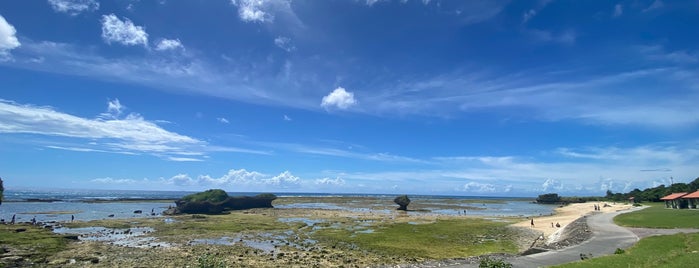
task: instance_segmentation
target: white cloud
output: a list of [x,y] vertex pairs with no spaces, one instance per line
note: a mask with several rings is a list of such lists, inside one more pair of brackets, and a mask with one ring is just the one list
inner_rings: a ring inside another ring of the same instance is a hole
[[300,184],[301,180],[299,177],[292,175],[289,171],[285,171],[280,174],[271,178],[263,180],[263,183],[268,184],[274,186],[285,188],[291,188],[296,187]]
[[140,183],[143,181],[140,181],[132,179],[115,179],[110,177],[107,177],[103,178],[98,178],[90,180],[90,182],[105,184],[133,184]]
[[200,175],[195,179],[186,174],[179,174],[167,180],[168,184],[180,186],[198,186],[203,188],[210,187],[219,187],[238,190],[247,190],[264,191],[271,188],[279,190],[282,189],[296,188],[301,184],[303,180],[296,176],[292,175],[289,171],[285,171],[276,176],[272,176],[254,171],[248,171],[244,169],[232,169],[222,176],[217,178],[206,175]]
[[346,184],[346,181],[343,179],[338,177],[334,179],[328,178],[324,178],[315,180],[314,183],[318,185],[331,186],[342,186]]
[[66,13],[74,16],[81,13],[85,11],[94,11],[99,9],[99,3],[95,0],[48,0],[48,2],[53,9],[53,10],[57,12]]
[[614,6],[613,17],[618,17],[622,15],[623,13],[623,6],[621,4],[617,4]]
[[108,43],[116,42],[121,44],[130,46],[139,45],[148,46],[148,35],[143,27],[134,25],[127,17],[123,21],[113,14],[103,15],[101,20],[102,24],[102,38]]
[[381,0],[366,0],[366,5],[371,6],[378,2],[383,1]]
[[5,60],[9,58],[9,51],[18,47],[21,45],[16,36],[16,30],[13,25],[9,24],[4,17],[0,15],[0,61]]
[[238,7],[238,11],[240,19],[246,22],[268,22],[273,21],[274,17],[268,9],[274,0],[231,0],[232,4]]
[[648,7],[643,10],[643,12],[646,12],[662,8],[663,6],[664,8],[664,2],[660,0],[654,0]]
[[112,100],[108,101],[108,105],[107,112],[110,118],[117,118],[121,116],[123,112],[126,108],[125,107],[121,105],[120,101],[117,99]]
[[537,11],[533,9],[531,9],[527,11],[523,14],[523,23],[525,23],[527,22],[536,15]]
[[283,120],[286,121],[292,121],[292,118],[286,115],[283,115]]
[[218,120],[216,121],[219,121],[221,123],[228,124],[230,123],[229,120],[225,119],[227,118],[220,117],[216,119]]
[[274,41],[275,45],[284,50],[288,52],[294,51],[296,49],[294,45],[292,43],[290,38],[280,36],[274,39]]
[[558,180],[549,178],[544,181],[541,186],[543,192],[555,191],[559,191],[563,189],[563,184]]
[[179,162],[201,162],[205,160],[201,159],[188,157],[167,157],[166,159],[170,161]]
[[523,19],[523,23],[526,23],[534,17],[543,9],[550,3],[553,1],[551,0],[539,0],[536,7],[528,10],[524,12],[522,17]]
[[662,46],[658,45],[647,45],[645,46],[638,46],[638,49],[641,54],[651,60],[656,61],[668,62],[678,64],[691,64],[699,62],[699,54],[684,50],[668,51]]
[[179,39],[162,39],[157,44],[155,49],[159,51],[172,50],[179,49],[183,49],[184,47],[181,43]]
[[547,42],[555,42],[559,43],[570,44],[575,43],[577,37],[575,32],[570,30],[565,31],[557,33],[552,33],[554,32],[549,31],[534,29],[530,29],[525,31],[527,33],[531,36],[540,41]]
[[190,150],[199,150],[205,143],[194,138],[168,131],[136,114],[130,114],[123,118],[117,118],[117,111],[121,111],[122,107],[118,100],[108,102],[111,118],[99,117],[95,119],[84,118],[60,112],[50,107],[42,107],[18,104],[10,101],[0,100],[0,133],[25,133],[41,135],[87,139],[96,140],[96,144],[90,145],[97,148],[88,148],[84,150],[95,150],[122,153],[137,152],[171,156],[175,155],[190,154]]
[[321,107],[328,109],[336,107],[337,108],[344,110],[349,108],[357,103],[352,92],[347,92],[343,87],[339,87],[327,95],[322,98]]
[[499,189],[496,185],[487,183],[470,182],[465,184],[464,184],[460,191],[468,192],[485,193],[493,193],[498,192]]

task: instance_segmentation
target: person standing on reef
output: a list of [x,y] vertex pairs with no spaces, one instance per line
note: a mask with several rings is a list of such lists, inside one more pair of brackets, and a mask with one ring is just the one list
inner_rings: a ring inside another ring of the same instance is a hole
[[16,214],[13,214],[10,224],[15,224],[16,216]]
[[74,215],[71,215],[71,222],[75,221],[74,220]]

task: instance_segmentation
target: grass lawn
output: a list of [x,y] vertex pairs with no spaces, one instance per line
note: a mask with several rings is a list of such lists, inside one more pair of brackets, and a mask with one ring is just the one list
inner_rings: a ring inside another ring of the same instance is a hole
[[646,267],[650,268],[661,267],[695,267],[699,261],[699,233],[692,234],[681,234],[665,236],[656,236],[643,239],[637,244],[622,254],[611,255],[563,265],[557,266],[562,268],[585,267]]
[[620,226],[654,228],[699,228],[699,210],[681,209],[666,209],[663,203],[644,203],[644,205],[649,205],[650,207],[639,211],[622,214],[614,218],[614,222]]
[[[563,265],[557,267],[660,267],[695,267],[699,260],[699,233],[646,237],[622,254],[611,255]],[[664,203],[645,203],[649,208],[629,213],[622,214],[614,218],[615,223],[622,226],[652,228],[699,228],[699,211],[684,209],[666,209]]]

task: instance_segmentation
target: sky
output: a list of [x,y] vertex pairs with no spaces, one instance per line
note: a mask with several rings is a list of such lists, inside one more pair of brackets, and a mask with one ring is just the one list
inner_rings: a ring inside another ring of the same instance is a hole
[[124,189],[129,190],[198,190],[220,188],[233,192],[275,192],[366,193],[483,196],[535,196],[553,191],[562,195],[604,195],[606,191],[623,192],[677,182],[688,182],[699,176],[699,58],[699,2],[648,0],[618,1],[551,1],[330,0],[326,1],[270,0],[147,1],[143,0],[34,0],[30,1],[0,1],[0,174],[8,188]]

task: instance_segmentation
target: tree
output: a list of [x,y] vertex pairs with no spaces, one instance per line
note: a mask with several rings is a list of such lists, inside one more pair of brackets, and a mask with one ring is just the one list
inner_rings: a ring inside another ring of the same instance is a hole
[[537,203],[550,204],[558,203],[562,201],[561,200],[560,196],[556,193],[548,193],[550,194],[545,194],[539,195],[537,199],[536,198]]
[[409,205],[411,201],[408,197],[407,195],[403,195],[396,197],[394,200],[395,203],[399,205],[399,209],[398,207],[397,210],[407,210],[407,206]]

